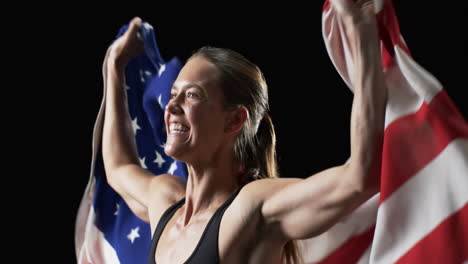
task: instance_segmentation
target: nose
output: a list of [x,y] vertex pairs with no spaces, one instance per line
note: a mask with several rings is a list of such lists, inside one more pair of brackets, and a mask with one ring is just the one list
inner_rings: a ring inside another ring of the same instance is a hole
[[177,97],[172,99],[171,99],[167,105],[166,106],[166,111],[167,111],[172,114],[179,114],[183,113],[183,111],[177,99],[179,98]]

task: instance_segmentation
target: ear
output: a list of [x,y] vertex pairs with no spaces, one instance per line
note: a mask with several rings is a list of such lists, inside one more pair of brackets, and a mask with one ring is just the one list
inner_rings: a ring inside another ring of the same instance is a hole
[[235,134],[237,134],[242,128],[247,119],[248,115],[248,110],[243,106],[239,106],[234,109],[229,111],[227,114],[225,126],[224,131],[225,133],[230,135]]

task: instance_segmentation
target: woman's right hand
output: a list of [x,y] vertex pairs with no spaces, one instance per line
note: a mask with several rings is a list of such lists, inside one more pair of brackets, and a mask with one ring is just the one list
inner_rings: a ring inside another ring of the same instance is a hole
[[108,49],[106,58],[105,62],[106,66],[110,66],[110,64],[118,69],[124,69],[127,64],[130,60],[143,53],[144,48],[142,40],[138,36],[139,29],[142,25],[142,20],[138,17],[134,17],[131,21],[125,33],[116,40],[114,42]]

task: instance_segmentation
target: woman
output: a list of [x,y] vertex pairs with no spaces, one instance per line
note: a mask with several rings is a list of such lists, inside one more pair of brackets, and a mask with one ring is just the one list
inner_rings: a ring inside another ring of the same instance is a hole
[[355,71],[353,81],[354,97],[351,121],[351,157],[347,164],[328,169],[306,179],[276,178],[275,141],[274,129],[268,113],[268,91],[263,75],[257,67],[239,54],[229,50],[213,48],[202,48],[187,61],[174,83],[165,114],[167,133],[166,154],[187,164],[189,174],[187,182],[173,175],[160,175],[156,177],[140,166],[137,154],[126,103],[124,84],[124,69],[129,60],[142,52],[142,45],[136,35],[142,20],[134,18],[126,33],[109,48],[104,65],[107,78],[106,106],[102,146],[105,169],[109,184],[122,196],[132,211],[143,220],[150,223],[153,239],[149,263],[299,263],[300,259],[292,241],[317,236],[378,191],[386,95],[372,2],[337,0],[331,2],[344,22],[351,41]]

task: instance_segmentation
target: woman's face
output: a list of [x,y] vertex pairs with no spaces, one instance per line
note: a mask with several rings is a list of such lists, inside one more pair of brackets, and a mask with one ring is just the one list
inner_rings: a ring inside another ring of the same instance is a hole
[[202,57],[197,56],[190,59],[181,70],[171,90],[171,99],[167,106],[165,113],[165,120],[167,132],[167,140],[165,146],[165,153],[174,158],[186,162],[208,162],[215,157],[223,142],[226,116],[226,112],[223,107],[223,98],[221,89],[218,85],[218,71],[214,65]]

